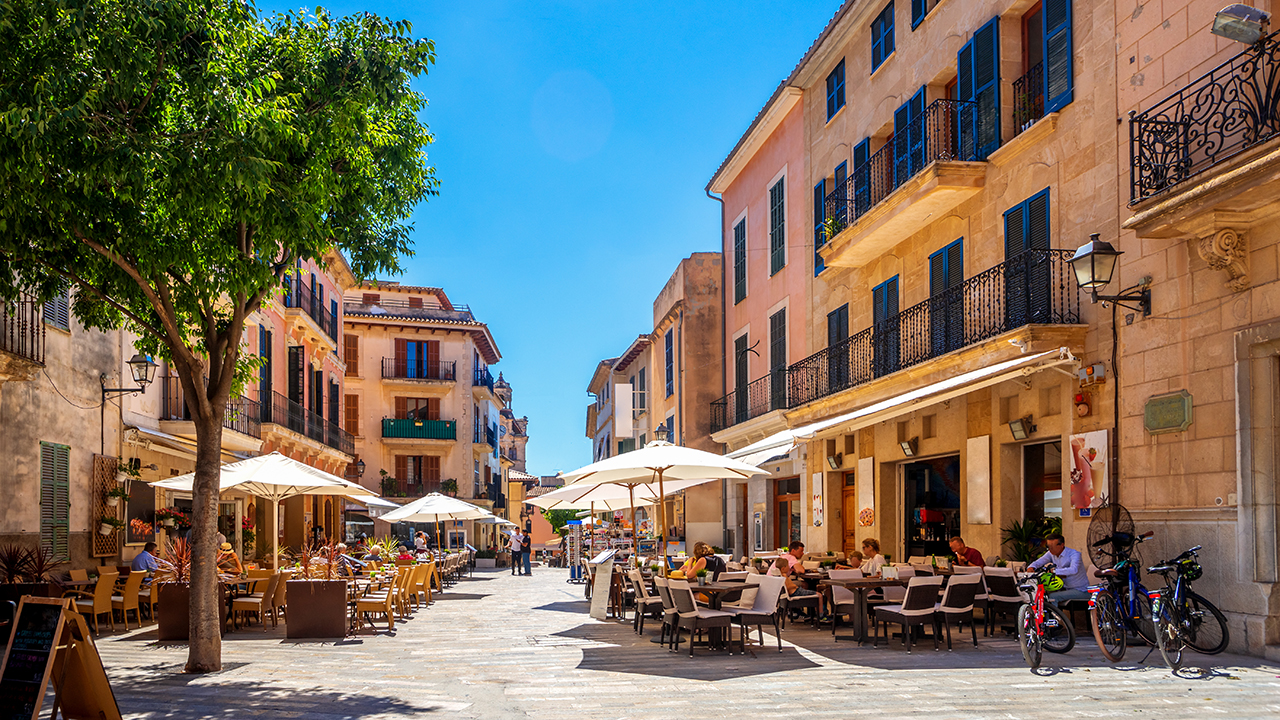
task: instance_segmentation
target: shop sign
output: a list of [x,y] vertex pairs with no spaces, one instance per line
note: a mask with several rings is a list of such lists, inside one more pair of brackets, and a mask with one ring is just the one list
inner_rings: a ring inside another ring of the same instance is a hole
[[1150,434],[1175,433],[1185,431],[1193,421],[1192,413],[1193,403],[1191,394],[1185,389],[1177,392],[1153,396],[1149,398],[1144,407],[1144,426]]

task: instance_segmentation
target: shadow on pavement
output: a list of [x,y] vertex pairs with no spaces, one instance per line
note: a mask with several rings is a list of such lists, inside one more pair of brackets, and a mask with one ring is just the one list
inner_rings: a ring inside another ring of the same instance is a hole
[[433,594],[432,601],[455,600],[477,600],[490,596],[490,594],[462,593],[447,591],[446,592]]
[[532,608],[538,610],[575,613],[581,614],[585,617],[590,609],[590,605],[589,601],[564,601],[552,603]]
[[181,664],[165,663],[124,668],[113,668],[108,672],[115,687],[127,686],[130,690],[119,705],[123,715],[133,718],[203,718],[219,716],[312,717],[330,716],[339,707],[344,718],[396,715],[408,716],[443,711],[442,707],[422,706],[394,697],[311,687],[304,692],[277,683],[228,677],[228,673],[244,665],[227,663],[221,672],[205,674],[184,674]]

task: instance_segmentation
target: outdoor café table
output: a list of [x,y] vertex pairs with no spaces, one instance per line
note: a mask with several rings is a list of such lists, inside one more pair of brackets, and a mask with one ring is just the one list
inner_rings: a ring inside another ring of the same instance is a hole
[[[867,591],[887,587],[905,587],[908,583],[908,579],[854,578],[856,579],[840,580],[825,579],[820,581],[821,586],[839,586],[853,591],[856,599],[854,611],[852,615],[855,638],[861,643],[868,639]],[[833,637],[838,640],[837,635]]]

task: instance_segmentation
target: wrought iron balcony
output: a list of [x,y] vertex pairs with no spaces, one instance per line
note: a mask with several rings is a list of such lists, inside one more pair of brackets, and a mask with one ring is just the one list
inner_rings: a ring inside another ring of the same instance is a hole
[[1043,62],[1033,67],[1025,74],[1013,82],[1012,86],[1014,103],[1013,107],[1014,135],[1020,134],[1044,116],[1044,89]]
[[383,497],[415,498],[424,496],[431,493],[441,492],[441,481],[424,479],[408,480],[388,476],[382,479],[380,490]]
[[457,424],[455,420],[426,420],[382,418],[382,438],[422,439],[437,440],[457,440]]
[[935,161],[978,161],[978,122],[982,121],[977,112],[977,104],[971,101],[939,99],[929,105],[921,116],[895,132],[893,138],[862,164],[855,168],[852,174],[825,198],[825,216],[833,227],[833,236],[852,224],[909,180]]
[[260,403],[261,422],[277,424],[348,455],[354,455],[354,440],[352,436],[334,423],[325,421],[323,417],[277,392],[272,392],[271,403]]
[[473,376],[473,387],[487,387],[491,393],[494,389],[494,379],[487,367],[475,369]]
[[711,403],[711,433],[716,432],[776,410],[789,408],[787,374],[784,369],[772,372],[746,385],[743,389],[734,391]]
[[454,361],[418,362],[412,362],[407,358],[382,358],[382,378],[387,379],[400,379],[454,381],[456,377],[456,365]]
[[[222,427],[256,438],[261,438],[261,412],[259,403],[239,395],[233,395],[227,402]],[[161,420],[174,421],[191,421],[192,419],[179,378],[175,375],[167,374],[161,377],[162,396],[161,401]]]
[[788,367],[789,397],[793,407],[854,387],[1029,324],[1077,324],[1080,318],[1078,291],[1069,264],[1070,250],[1030,250],[973,277],[805,359]]
[[285,293],[282,300],[284,307],[289,308],[301,309],[320,327],[324,334],[336,343],[338,339],[338,321],[334,314],[329,308],[325,307],[323,299],[316,297],[309,285],[303,281],[302,276],[292,276],[284,280]]
[[29,296],[23,295],[16,301],[8,303],[0,303],[0,350],[40,365],[44,364],[45,344],[45,328],[43,320],[42,305]]
[[1232,157],[1280,134],[1280,44],[1275,33],[1210,71],[1174,94],[1143,112],[1130,114],[1131,186],[1131,204],[1153,197]]

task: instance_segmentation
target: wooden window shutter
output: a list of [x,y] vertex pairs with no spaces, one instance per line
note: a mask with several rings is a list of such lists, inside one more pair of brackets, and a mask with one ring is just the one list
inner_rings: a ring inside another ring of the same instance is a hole
[[440,342],[437,340],[429,340],[425,342],[425,352],[427,367],[427,378],[439,379],[440,347]]
[[1050,246],[1049,215],[1049,196],[1047,191],[1039,193],[1028,200],[1026,204],[1027,228],[1026,246],[1030,249],[1048,250]]
[[304,405],[305,375],[306,369],[303,348],[299,346],[290,346],[288,350],[288,391],[290,400],[300,405]]
[[344,361],[346,365],[345,375],[349,377],[359,377],[359,336],[348,333],[343,336],[344,352]]
[[1005,257],[1006,261],[1021,254],[1026,248],[1024,212],[1026,208],[1021,204],[1005,213]]
[[1044,26],[1044,80],[1045,114],[1057,111],[1073,100],[1072,33],[1072,0],[1043,0],[1042,15]]
[[344,417],[344,430],[353,436],[359,436],[359,396],[354,394],[345,394]]
[[406,419],[408,410],[408,398],[404,397],[394,397],[394,411],[396,419]]
[[436,421],[440,419],[440,411],[441,403],[440,398],[427,398],[427,419],[429,420]]
[[395,366],[395,377],[407,377],[407,371],[408,341],[404,338],[396,338],[394,341],[394,348],[395,356],[394,360]]
[[41,442],[41,476],[40,537],[41,547],[60,558],[68,558],[69,551],[69,446]]
[[362,296],[362,304],[369,305],[376,305],[380,303],[380,294],[374,293],[364,293]]
[[441,466],[441,458],[438,456],[424,456],[422,473],[424,481],[436,482],[440,482]]
[[408,308],[423,308],[423,300],[421,297],[417,297],[411,296],[408,301]]
[[403,484],[408,473],[408,456],[398,455],[395,458],[395,478]]

